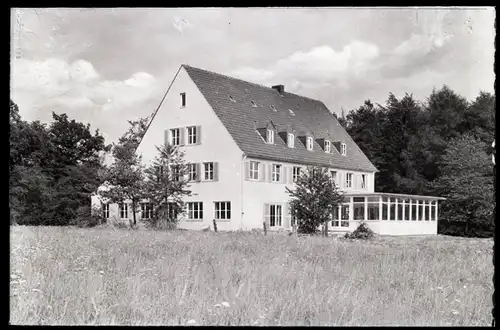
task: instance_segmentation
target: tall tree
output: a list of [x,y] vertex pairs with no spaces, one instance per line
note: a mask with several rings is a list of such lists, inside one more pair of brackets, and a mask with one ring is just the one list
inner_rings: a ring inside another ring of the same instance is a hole
[[441,215],[442,221],[455,222],[465,222],[466,235],[470,234],[469,230],[473,227],[481,226],[492,229],[494,225],[492,217],[495,202],[493,188],[493,177],[491,157],[486,153],[489,145],[476,138],[471,133],[451,139],[439,165],[442,175],[431,184],[439,195],[448,198],[441,205]]
[[344,199],[342,194],[329,174],[327,168],[317,167],[308,167],[306,171],[301,172],[297,181],[294,189],[286,188],[286,190],[290,196],[290,207],[292,212],[298,220],[298,231],[304,233],[314,233],[319,225],[325,224],[325,229],[324,234],[327,235],[327,222],[331,219],[334,209]]
[[[151,165],[145,170],[146,176],[146,194],[145,196],[154,206],[155,221],[163,220],[169,222],[175,222],[178,215],[183,213],[184,207],[183,197],[191,195],[189,171],[189,167],[184,158],[184,152],[177,147],[170,144],[165,144],[157,148],[158,154],[153,160]],[[169,212],[174,213],[173,217]]]

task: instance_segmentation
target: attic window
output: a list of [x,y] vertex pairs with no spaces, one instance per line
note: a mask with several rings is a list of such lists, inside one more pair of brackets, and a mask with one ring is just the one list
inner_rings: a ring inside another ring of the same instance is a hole
[[274,144],[274,131],[270,129],[267,130],[266,139],[266,143],[270,144]]
[[347,152],[346,144],[344,143],[342,143],[341,146],[341,155],[345,156]]
[[232,102],[236,102],[236,100],[231,96],[229,96],[229,98]]
[[312,149],[313,151],[313,138],[311,137],[307,137],[307,150],[311,151]]
[[252,107],[257,107],[256,103],[253,101],[251,101]]
[[272,110],[276,112],[277,110],[274,105],[272,105],[270,106]]
[[287,144],[289,148],[294,148],[294,134],[292,133],[288,133],[287,136]]
[[292,109],[289,109],[289,113],[293,116],[295,116],[295,114]]
[[182,93],[180,93],[181,99],[181,107],[185,107],[186,105],[186,93],[184,92]]
[[325,141],[325,151],[326,153],[330,153],[331,151],[331,146],[330,141],[326,140]]

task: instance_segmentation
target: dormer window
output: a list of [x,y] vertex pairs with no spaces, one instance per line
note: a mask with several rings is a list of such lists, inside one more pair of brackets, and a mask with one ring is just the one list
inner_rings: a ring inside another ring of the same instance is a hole
[[185,107],[186,105],[186,93],[184,92],[182,93],[180,93],[181,99],[181,107]]
[[232,102],[236,102],[236,100],[231,96],[229,96],[229,98]]
[[331,145],[330,141],[326,140],[325,141],[325,151],[326,153],[330,153],[331,151]]
[[274,131],[270,129],[267,130],[266,138],[266,142],[269,144],[274,144]]
[[270,106],[272,110],[276,112],[277,110],[274,105],[272,105]]
[[295,116],[295,114],[292,109],[289,109],[289,113],[293,116]]
[[256,103],[253,101],[251,101],[252,108],[253,107],[257,107]]
[[292,133],[288,133],[287,136],[287,144],[289,148],[294,148],[294,134]]
[[341,146],[341,155],[346,156],[347,152],[346,144],[344,143],[342,143]]
[[306,143],[307,147],[307,151],[308,149],[309,151],[313,150],[313,138],[311,137],[307,137]]

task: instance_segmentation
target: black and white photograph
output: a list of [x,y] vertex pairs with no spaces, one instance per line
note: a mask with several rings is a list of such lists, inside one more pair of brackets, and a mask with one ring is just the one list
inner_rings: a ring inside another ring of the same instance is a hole
[[494,241],[496,201],[495,132],[495,7],[377,7],[11,8],[10,50],[9,183],[10,243],[10,325],[251,326],[494,326]]

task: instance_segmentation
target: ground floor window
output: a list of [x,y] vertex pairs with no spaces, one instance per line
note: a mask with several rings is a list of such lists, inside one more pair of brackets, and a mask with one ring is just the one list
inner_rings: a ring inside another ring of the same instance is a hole
[[405,221],[409,221],[410,219],[410,199],[406,198],[405,200],[404,198],[404,219]]
[[424,220],[426,221],[429,221],[430,217],[430,209],[431,207],[430,202],[426,201],[424,201],[425,205],[424,203],[424,218],[425,216]]
[[435,221],[437,217],[436,210],[436,203],[437,203],[436,201],[432,201],[429,207],[430,207],[430,215],[431,221]]
[[229,202],[214,202],[215,218],[217,220],[230,220],[231,218],[231,203]]
[[187,203],[187,207],[188,219],[191,220],[202,220],[203,218],[203,203],[201,202],[189,202]]
[[396,211],[397,209],[396,218],[397,220],[402,221],[403,219],[403,199],[399,198],[397,200],[397,204]]
[[128,218],[128,204],[126,203],[120,203],[119,206],[119,212],[120,218],[125,219],[123,218]]
[[389,198],[389,220],[395,220],[395,219],[396,213],[395,215],[396,209],[396,199],[394,198]]
[[422,221],[424,218],[423,201],[419,201],[421,200],[417,201],[418,203],[418,221]]
[[388,202],[388,198],[386,197],[382,197],[382,220],[388,220],[388,209],[389,205]]
[[102,205],[102,216],[104,219],[108,219],[109,217],[109,203],[105,203],[103,204]]
[[339,227],[340,225],[340,221],[339,212],[340,206],[338,206],[333,209],[332,216],[331,226],[334,227]]
[[144,219],[151,219],[153,214],[153,210],[152,203],[141,203],[141,218]]
[[282,227],[282,205],[278,204],[270,204],[269,209],[269,226],[272,227]]
[[179,205],[175,203],[169,202],[167,204],[167,214],[169,219],[177,219],[177,218],[179,211]]
[[343,204],[341,207],[341,219],[340,223],[341,227],[349,227],[349,204]]

